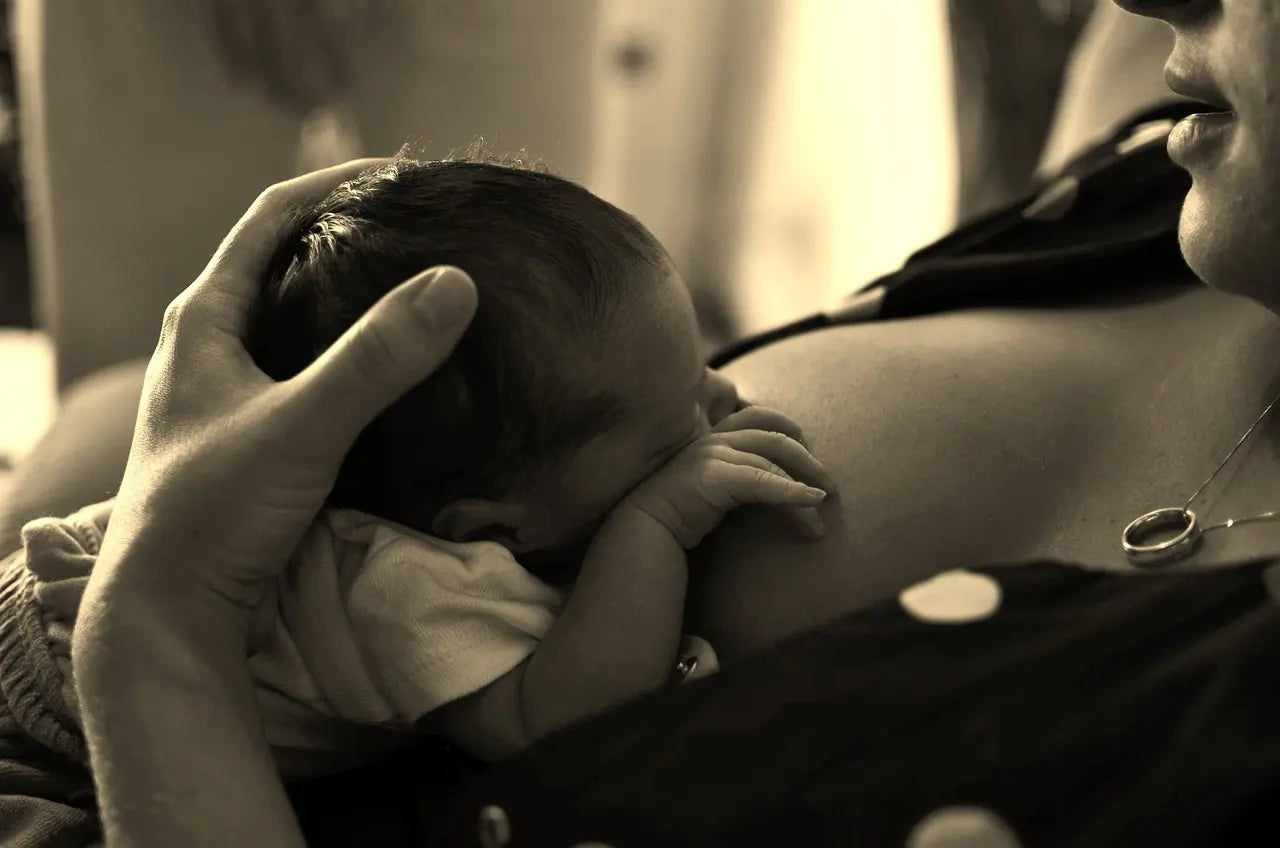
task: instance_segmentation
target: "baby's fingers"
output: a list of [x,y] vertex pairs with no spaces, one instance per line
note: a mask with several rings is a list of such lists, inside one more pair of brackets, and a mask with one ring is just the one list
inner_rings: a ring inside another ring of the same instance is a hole
[[762,458],[749,454],[741,454],[741,460],[717,463],[716,487],[728,502],[721,504],[725,509],[751,504],[812,507],[822,502],[827,494],[823,490],[792,479],[784,470]]
[[797,441],[804,441],[801,427],[793,419],[778,410],[762,406],[748,406],[723,418],[712,428],[712,432],[719,433],[747,430],[762,430],[782,433]]
[[716,438],[736,450],[756,455],[780,467],[791,477],[814,485],[828,492],[837,490],[835,480],[817,458],[802,444],[786,434],[776,431],[750,430],[741,430],[721,434]]
[[747,466],[758,474],[767,475],[775,480],[781,479],[790,485],[778,488],[772,480],[748,480],[747,485],[763,486],[764,492],[750,503],[764,503],[784,507],[784,515],[792,526],[808,538],[817,539],[825,536],[826,528],[816,508],[826,496],[827,492],[797,481],[782,468],[762,456],[748,452],[736,451],[731,455],[735,464]]

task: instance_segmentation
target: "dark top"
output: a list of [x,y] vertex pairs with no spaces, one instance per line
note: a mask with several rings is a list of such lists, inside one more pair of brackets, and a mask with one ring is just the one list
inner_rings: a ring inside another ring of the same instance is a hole
[[[409,764],[382,774],[377,802],[402,829],[384,844],[478,845],[481,808],[500,806],[515,846],[569,846],[594,840],[614,846],[742,845],[983,846],[1223,846],[1280,843],[1280,734],[1272,730],[1280,711],[1280,566],[1267,561],[1209,570],[1101,572],[1053,561],[946,573],[881,604],[848,615],[686,687],[646,698],[559,734],[486,774],[454,756],[455,771],[426,778]],[[862,289],[837,313],[814,316],[733,346],[712,359],[714,366],[787,335],[838,323],[899,318],[975,306],[1060,307],[1117,292],[1196,282],[1178,252],[1175,228],[1190,180],[1166,156],[1159,124],[1196,109],[1181,102],[1143,112],[1020,202],[971,223],[912,256],[902,268]],[[317,844],[340,844],[348,837],[319,826],[324,796],[314,785],[303,819]],[[352,780],[328,789],[350,814]],[[941,842],[945,834],[969,834],[971,842]]]

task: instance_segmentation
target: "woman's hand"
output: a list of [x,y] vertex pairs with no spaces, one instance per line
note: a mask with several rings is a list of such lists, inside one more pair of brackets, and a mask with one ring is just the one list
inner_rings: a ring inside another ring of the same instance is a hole
[[782,413],[765,407],[749,406],[720,420],[709,434],[693,442],[624,499],[614,511],[638,511],[659,523],[686,551],[693,548],[735,508],[751,503],[769,504],[790,509],[813,536],[823,533],[813,510],[834,488],[834,481],[819,461],[801,444],[799,426]]
[[433,372],[449,356],[474,314],[478,298],[472,281],[456,268],[423,273],[390,292],[305,372],[276,384],[256,368],[240,340],[269,255],[277,248],[288,207],[316,200],[375,161],[333,167],[272,187],[260,197],[220,247],[207,269],[167,310],[158,346],[148,367],[130,457],[100,553],[83,596],[73,636],[72,664],[107,844],[139,846],[303,845],[303,840],[263,734],[259,704],[244,658],[253,610],[271,598],[270,589],[327,495],[344,455],[363,427],[400,395]]
[[276,383],[257,369],[241,343],[241,334],[268,258],[280,241],[285,210],[296,204],[317,200],[342,181],[377,163],[366,159],[331,168],[274,186],[261,195],[221,246],[203,273],[167,310],[157,348],[148,368],[129,460],[104,543],[101,574],[95,569],[93,584],[130,582],[195,603],[226,607],[248,635],[251,613],[270,598],[271,585],[327,496],[345,453],[361,430],[388,405],[435,370],[448,357],[472,319],[478,298],[472,280],[456,268],[428,270],[392,291],[310,367],[289,381]]

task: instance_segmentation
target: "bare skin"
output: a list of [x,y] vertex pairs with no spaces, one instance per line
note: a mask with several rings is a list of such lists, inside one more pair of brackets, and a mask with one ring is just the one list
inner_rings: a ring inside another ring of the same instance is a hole
[[[747,509],[732,516],[702,549],[702,566],[692,571],[689,629],[711,638],[724,662],[776,642],[787,635],[873,602],[947,569],[1049,558],[1111,569],[1132,569],[1119,547],[1119,533],[1130,520],[1150,508],[1183,505],[1280,389],[1273,363],[1280,359],[1280,319],[1255,303],[1206,288],[1175,290],[1142,303],[1101,303],[1089,308],[1045,310],[973,310],[905,321],[839,328],[789,340],[743,358],[724,369],[746,398],[784,410],[804,428],[806,441],[836,479],[842,494],[821,508],[830,530],[823,541],[801,545],[772,517]],[[1280,508],[1280,420],[1269,419],[1194,507],[1210,522]],[[1196,556],[1175,567],[1192,567],[1280,551],[1280,522],[1208,532]]]
[[[1280,255],[1275,199],[1280,190],[1280,114],[1275,105],[1280,76],[1280,7],[1268,0],[1119,0],[1123,9],[1165,22],[1175,36],[1164,74],[1172,90],[1206,103],[1226,128],[1217,144],[1186,144],[1188,123],[1169,154],[1193,179],[1179,222],[1179,241],[1189,266],[1208,286],[1134,304],[1120,299],[1086,308],[1037,311],[983,310],[813,334],[765,349],[725,370],[745,396],[785,411],[800,423],[815,454],[826,461],[844,497],[824,506],[832,532],[809,550],[794,546],[758,515],[736,515],[710,543],[690,591],[692,624],[713,640],[725,662],[950,568],[1051,557],[1109,569],[1130,569],[1117,541],[1126,523],[1153,507],[1183,505],[1280,390],[1280,294],[1274,274]],[[1280,509],[1279,421],[1272,417],[1197,505],[1207,523]],[[1173,567],[1192,568],[1280,553],[1280,521],[1208,533],[1197,555]]]

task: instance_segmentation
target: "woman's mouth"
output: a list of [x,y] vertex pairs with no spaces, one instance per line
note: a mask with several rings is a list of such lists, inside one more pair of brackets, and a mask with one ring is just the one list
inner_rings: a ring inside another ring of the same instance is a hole
[[1205,111],[1192,114],[1175,125],[1168,137],[1167,150],[1172,161],[1186,169],[1206,161],[1222,149],[1236,124],[1236,112],[1207,106]]

